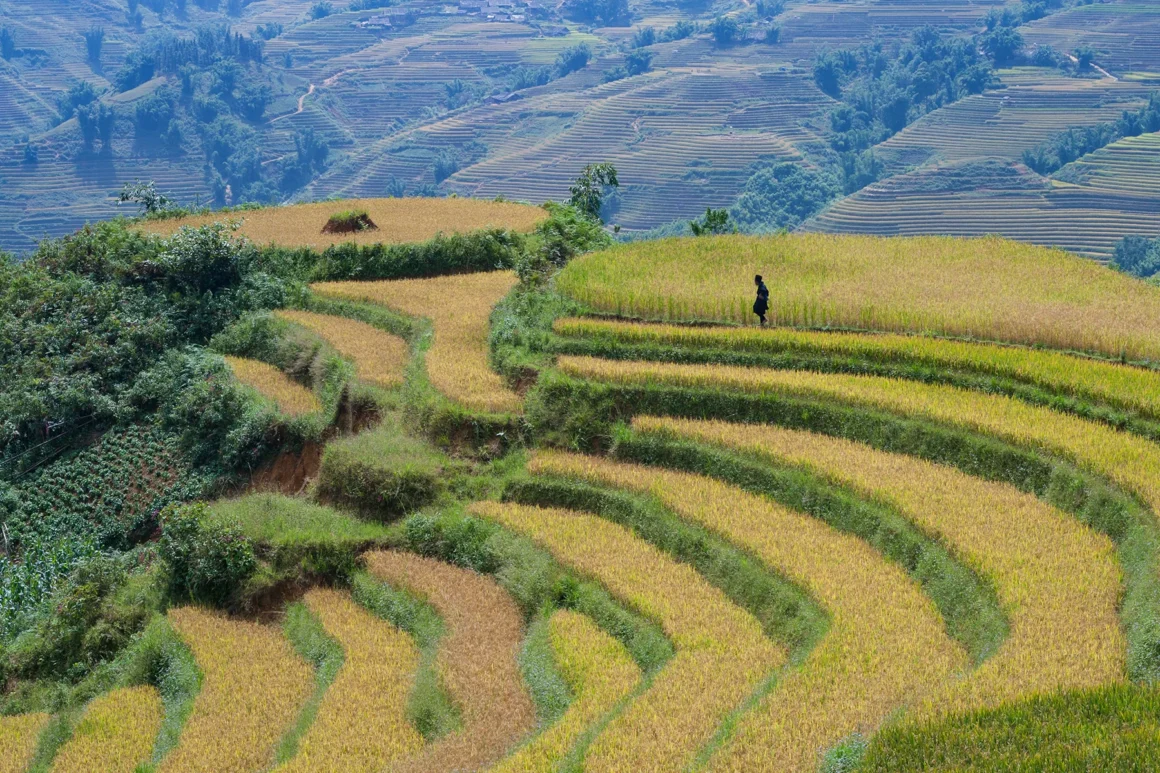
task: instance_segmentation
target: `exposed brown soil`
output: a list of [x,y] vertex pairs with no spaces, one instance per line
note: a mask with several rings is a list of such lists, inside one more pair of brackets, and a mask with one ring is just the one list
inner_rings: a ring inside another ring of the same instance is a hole
[[277,492],[287,494],[297,494],[303,491],[309,482],[316,477],[320,469],[323,447],[321,443],[310,442],[304,445],[300,451],[294,452],[284,451],[263,467],[254,473],[247,490],[251,492]]

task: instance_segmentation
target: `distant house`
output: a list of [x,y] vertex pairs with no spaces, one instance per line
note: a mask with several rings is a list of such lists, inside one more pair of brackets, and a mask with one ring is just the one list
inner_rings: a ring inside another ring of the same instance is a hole
[[413,24],[418,20],[419,14],[415,9],[387,9],[386,11],[359,22],[355,26],[362,28],[388,30]]

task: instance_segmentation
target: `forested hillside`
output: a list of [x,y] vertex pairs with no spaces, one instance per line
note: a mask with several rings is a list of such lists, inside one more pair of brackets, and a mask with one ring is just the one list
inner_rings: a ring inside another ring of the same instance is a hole
[[795,0],[593,0],[327,1],[285,0],[9,0],[0,11],[0,248],[25,254],[45,235],[58,236],[119,211],[115,196],[126,182],[149,179],[180,204],[214,207],[347,196],[464,195],[532,201],[563,198],[582,167],[601,160],[617,164],[622,185],[603,213],[626,237],[680,232],[708,207],[730,209],[732,221],[747,231],[803,230],[881,234],[993,233],[1107,259],[1122,236],[1160,237],[1160,194],[1138,170],[1160,129],[1154,93],[1160,86],[1160,9],[1142,0],[998,2],[990,0],[814,2]]

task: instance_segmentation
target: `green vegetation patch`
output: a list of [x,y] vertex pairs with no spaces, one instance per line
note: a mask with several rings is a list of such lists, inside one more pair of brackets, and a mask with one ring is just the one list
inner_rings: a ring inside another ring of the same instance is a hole
[[297,653],[304,659],[311,663],[315,670],[315,689],[302,709],[297,722],[286,734],[280,742],[276,755],[276,763],[281,764],[287,762],[295,756],[302,738],[314,722],[325,693],[334,681],[345,660],[345,654],[340,643],[327,634],[320,620],[301,601],[287,606],[283,630]]
[[354,209],[337,212],[331,215],[322,229],[322,233],[353,233],[371,230],[378,230],[378,226],[373,222],[365,209]]

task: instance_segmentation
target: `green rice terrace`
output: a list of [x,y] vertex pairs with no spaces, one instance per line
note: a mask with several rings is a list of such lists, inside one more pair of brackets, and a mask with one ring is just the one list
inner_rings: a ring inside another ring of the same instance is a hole
[[622,184],[601,213],[624,240],[688,233],[687,220],[724,208],[743,233],[793,231],[879,235],[1000,236],[1108,261],[1122,237],[1160,237],[1160,201],[1153,161],[1160,125],[1160,9],[1145,0],[645,0],[79,0],[57,13],[54,0],[7,0],[0,8],[0,249],[28,255],[44,237],[60,237],[90,222],[137,213],[117,197],[124,186],[145,180],[186,211],[357,198],[461,196],[538,204],[567,197],[572,180],[591,162],[615,163]]
[[[168,230],[156,219],[104,221],[42,244],[22,262],[0,261],[0,547],[0,772],[581,771],[823,773],[925,771],[1151,771],[1160,761],[1160,285],[1070,253],[1004,239],[797,234],[678,237],[623,245],[572,205],[516,209],[508,228],[482,228],[475,203],[445,208],[434,238],[313,246],[289,225],[306,217],[292,208],[268,211],[264,222],[287,223],[283,240],[250,240],[210,217]],[[342,200],[327,207],[368,217],[386,234],[404,233],[425,202],[406,198],[399,205]],[[304,63],[324,38],[304,24],[290,38]],[[752,313],[755,273],[769,286],[768,327]],[[1112,143],[1084,164],[1106,170],[1127,151]]]

